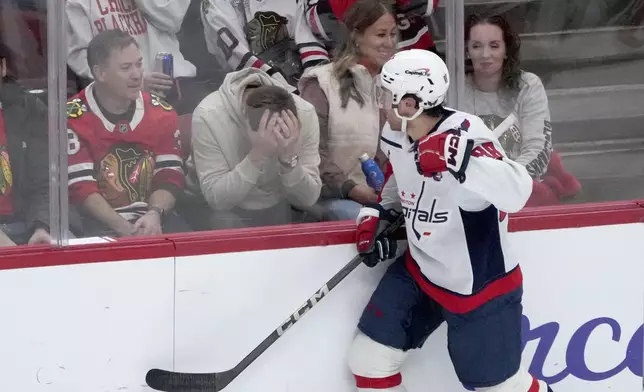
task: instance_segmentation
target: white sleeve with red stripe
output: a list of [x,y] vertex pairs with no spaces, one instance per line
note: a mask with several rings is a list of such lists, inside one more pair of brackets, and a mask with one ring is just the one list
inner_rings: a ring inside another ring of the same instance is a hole
[[425,18],[432,14],[434,10],[438,7],[438,0],[397,0],[397,19],[400,36],[400,40],[397,47],[401,50],[414,49],[420,49],[427,50],[435,46],[433,39],[429,31]]
[[332,40],[326,32],[318,13],[318,0],[299,0],[298,3],[299,12],[300,11],[304,12],[304,19],[314,35],[320,39],[328,42]]
[[347,32],[342,21],[347,10],[354,4],[356,0],[300,0],[305,2],[304,6],[305,18],[307,23],[316,37],[323,42],[332,47],[338,46],[347,39]]
[[420,18],[415,18],[418,20],[410,24],[410,20],[404,19],[399,20],[399,28],[401,39],[398,43],[397,46],[399,50],[418,49],[427,50],[435,45],[433,40],[429,32],[428,28]]
[[221,65],[229,70],[235,71],[250,67],[254,67],[262,70],[271,75],[277,71],[252,54],[247,42],[243,27],[247,22],[244,20],[240,20],[231,3],[227,0],[204,0],[201,10],[201,12],[207,46],[209,52],[216,56]]
[[329,55],[324,45],[317,39],[307,21],[307,14],[305,9],[305,5],[303,0],[297,2],[296,23],[294,33],[294,39],[297,45],[300,54],[303,67],[306,68],[321,64],[329,60]]

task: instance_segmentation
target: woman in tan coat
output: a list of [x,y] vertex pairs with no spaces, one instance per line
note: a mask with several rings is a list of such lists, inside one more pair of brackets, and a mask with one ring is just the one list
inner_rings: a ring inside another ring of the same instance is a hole
[[336,220],[355,219],[362,204],[377,203],[378,193],[368,186],[361,168],[360,156],[365,153],[383,166],[386,158],[379,150],[379,135],[385,120],[379,104],[380,90],[377,77],[383,64],[395,53],[398,33],[395,17],[392,11],[392,4],[381,0],[358,0],[347,11],[344,18],[348,38],[339,48],[331,63],[310,69],[300,78],[299,87],[302,97],[313,104],[318,115],[320,130],[320,153],[321,161],[320,172],[323,186],[319,204],[324,212],[324,220]]

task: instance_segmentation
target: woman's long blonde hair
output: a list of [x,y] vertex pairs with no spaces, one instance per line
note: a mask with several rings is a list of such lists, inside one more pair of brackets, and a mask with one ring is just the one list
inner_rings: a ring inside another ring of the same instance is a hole
[[361,56],[357,44],[357,37],[362,34],[379,19],[384,15],[388,14],[395,15],[393,11],[393,2],[389,0],[357,0],[346,12],[343,20],[344,28],[346,28],[345,40],[337,47],[333,63],[333,74],[340,84],[341,103],[343,108],[347,106],[349,99],[354,99],[361,107],[365,104],[365,100],[358,90],[353,75],[350,70],[352,66],[358,62]]

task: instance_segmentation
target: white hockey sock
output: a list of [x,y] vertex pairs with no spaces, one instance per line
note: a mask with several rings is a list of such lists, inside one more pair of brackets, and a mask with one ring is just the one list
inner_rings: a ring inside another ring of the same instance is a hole
[[405,357],[406,353],[401,350],[386,346],[376,342],[360,332],[359,332],[355,338],[349,354],[348,362],[351,370],[355,377],[357,391],[362,392],[407,392],[402,383],[402,377],[400,373],[400,368]]

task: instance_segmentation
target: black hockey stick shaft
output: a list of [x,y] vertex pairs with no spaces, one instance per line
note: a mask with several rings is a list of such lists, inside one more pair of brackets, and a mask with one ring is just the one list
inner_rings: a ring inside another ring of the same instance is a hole
[[[324,298],[337,285],[362,263],[363,255],[357,255],[316,292],[275,330],[233,368],[222,372],[206,373],[185,373],[154,369],[149,370],[146,376],[146,383],[153,389],[168,392],[216,392],[222,390],[261,355],[265,351],[291,328],[306,313]],[[405,222],[402,213],[396,220],[383,231],[381,235],[390,236]]]

